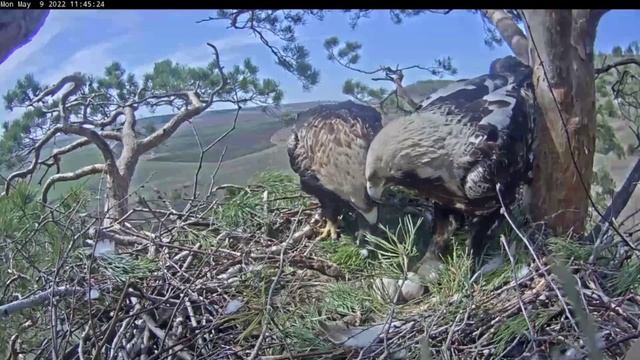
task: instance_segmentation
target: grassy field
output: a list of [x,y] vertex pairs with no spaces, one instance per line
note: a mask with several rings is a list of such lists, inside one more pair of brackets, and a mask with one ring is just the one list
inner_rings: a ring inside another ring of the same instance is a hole
[[[225,140],[205,154],[204,162],[218,162],[224,148],[226,145],[225,160],[230,160],[247,155],[259,152],[273,146],[270,140],[271,135],[283,127],[281,120],[268,116],[258,108],[249,108],[241,111],[234,132]],[[167,142],[155,150],[147,160],[157,162],[198,162],[200,152],[191,126],[182,126]],[[204,146],[212,142],[231,127],[236,113],[233,109],[216,112],[208,112],[195,119],[193,123]],[[284,105],[282,111],[301,111],[318,103],[314,102]],[[162,124],[156,119],[152,119],[155,123]],[[167,117],[162,118],[165,122]]]

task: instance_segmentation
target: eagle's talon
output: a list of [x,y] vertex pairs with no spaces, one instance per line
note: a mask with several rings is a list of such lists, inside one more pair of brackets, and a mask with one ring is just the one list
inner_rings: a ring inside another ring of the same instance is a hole
[[338,230],[336,224],[331,221],[327,220],[326,224],[324,228],[321,232],[319,236],[314,240],[318,241],[329,237],[333,240],[337,240],[338,238]]

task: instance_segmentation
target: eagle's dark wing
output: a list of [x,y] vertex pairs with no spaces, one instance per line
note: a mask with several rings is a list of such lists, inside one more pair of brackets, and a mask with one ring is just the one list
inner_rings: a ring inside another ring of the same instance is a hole
[[301,178],[302,185],[313,182],[316,190],[314,196],[318,193],[329,192],[350,203],[366,217],[366,212],[370,211],[373,205],[366,191],[365,166],[367,150],[372,140],[382,127],[381,115],[373,108],[349,101],[336,104],[318,106],[299,115],[309,119],[299,128],[295,130],[289,140],[288,151],[291,167]]
[[528,156],[531,152],[528,139],[529,117],[527,100],[515,89],[510,85],[501,91],[493,93],[474,103],[468,107],[479,107],[490,111],[479,120],[477,142],[468,155],[472,160],[465,164],[469,169],[464,180],[465,194],[472,199],[495,195],[495,186],[498,182],[502,184],[511,183],[513,179],[522,180],[521,175],[528,164]]
[[498,74],[487,74],[470,79],[455,82],[448,85],[431,94],[420,103],[418,107],[419,110],[424,108],[442,103],[454,103],[461,107],[464,104],[472,102],[479,99],[496,90],[508,84],[508,77]]

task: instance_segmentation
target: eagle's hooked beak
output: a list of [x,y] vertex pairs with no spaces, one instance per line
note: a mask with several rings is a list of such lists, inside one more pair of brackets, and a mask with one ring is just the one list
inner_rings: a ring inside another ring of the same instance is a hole
[[371,199],[376,202],[380,202],[382,198],[382,195],[384,188],[383,186],[375,186],[370,183],[372,182],[367,181],[367,191]]

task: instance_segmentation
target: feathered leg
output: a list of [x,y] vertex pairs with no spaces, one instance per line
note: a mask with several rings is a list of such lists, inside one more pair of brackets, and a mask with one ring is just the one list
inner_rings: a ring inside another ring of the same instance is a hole
[[473,260],[474,269],[471,269],[474,273],[476,268],[478,268],[484,251],[489,241],[495,238],[497,231],[503,223],[503,218],[500,214],[500,210],[498,210],[488,215],[474,218],[470,223],[471,231],[471,235],[469,239],[468,246],[470,247]]
[[360,248],[360,252],[363,257],[368,257],[368,248],[367,250],[368,242],[366,239],[366,234],[377,235],[378,210],[378,206],[373,206],[370,211],[365,211],[357,209],[356,215],[358,226],[358,230],[356,236],[356,243]]
[[458,223],[454,212],[444,208],[439,205],[434,203],[433,220],[433,234],[431,242],[428,247],[427,252],[418,264],[418,268],[416,272],[427,279],[432,280],[436,278],[439,270],[443,264],[443,257],[448,249],[451,236],[457,227]]
[[337,207],[324,201],[320,201],[321,210],[320,213],[321,217],[326,220],[326,224],[319,235],[315,240],[320,240],[325,239],[329,237],[335,240],[338,238],[338,221],[339,213]]
[[329,237],[336,240],[338,237],[338,219],[340,212],[340,199],[322,186],[316,177],[311,175],[307,175],[305,176],[301,176],[300,181],[301,187],[303,191],[317,198],[320,204],[320,213],[318,217],[326,219],[326,224],[321,233],[315,240],[320,240]]

